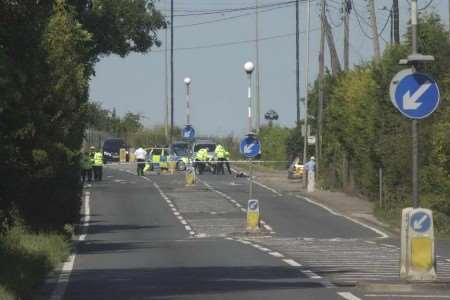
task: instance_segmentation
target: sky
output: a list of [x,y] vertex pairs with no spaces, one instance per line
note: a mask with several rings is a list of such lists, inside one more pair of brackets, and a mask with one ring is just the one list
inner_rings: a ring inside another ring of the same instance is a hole
[[[223,136],[231,134],[241,137],[247,130],[247,90],[248,82],[243,67],[246,61],[255,61],[256,52],[255,41],[256,21],[254,9],[217,14],[199,15],[195,12],[209,10],[220,10],[234,8],[255,7],[255,0],[174,0],[175,11],[174,28],[174,124],[181,127],[186,123],[186,89],[184,78],[191,77],[191,122],[199,136],[216,135]],[[114,55],[102,58],[96,66],[96,76],[91,79],[90,89],[91,101],[100,102],[105,109],[116,109],[119,116],[129,112],[142,114],[145,127],[163,125],[165,117],[165,31],[159,31],[159,38],[164,44],[159,48],[154,48],[147,54],[132,54],[123,58]],[[264,113],[273,108],[280,115],[277,123],[282,126],[293,127],[296,119],[295,32],[295,4],[287,4],[259,10],[259,57],[261,112],[261,124],[265,124]],[[355,5],[350,17],[350,60],[351,66],[368,60],[373,56],[372,40],[366,36],[369,32],[366,0],[354,0]],[[319,0],[311,0],[309,63],[308,82],[312,83],[317,76],[320,33]],[[341,0],[328,0],[327,14],[334,33],[334,38],[341,62],[343,64],[343,28],[341,18]],[[306,71],[306,1],[300,1],[300,94],[304,98]],[[388,19],[392,0],[375,0],[378,28],[380,32]],[[448,25],[448,0],[432,0],[431,4],[425,11],[438,13]],[[400,0],[400,27],[402,35],[406,30],[409,16],[409,0]],[[381,35],[380,45],[383,50],[390,40],[389,23]],[[160,0],[156,4],[165,14],[169,15],[170,0]],[[288,0],[258,0],[260,6],[289,2]],[[423,7],[431,0],[418,0],[419,9]],[[329,68],[329,53],[326,49],[326,64]],[[254,93],[254,80],[252,87]]]

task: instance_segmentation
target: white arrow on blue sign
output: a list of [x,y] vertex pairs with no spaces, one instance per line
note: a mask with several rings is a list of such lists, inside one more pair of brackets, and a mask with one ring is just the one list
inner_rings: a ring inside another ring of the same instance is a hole
[[259,141],[256,137],[249,135],[242,139],[240,145],[240,153],[246,157],[249,158],[253,158],[260,154],[261,146]]
[[414,212],[410,219],[410,225],[413,230],[420,233],[423,233],[429,230],[431,226],[431,217],[426,213],[422,211]]
[[422,119],[427,117],[437,109],[440,99],[440,95],[438,86],[435,80],[426,74],[414,72],[410,69],[406,69],[401,71],[395,75],[391,82],[390,91],[391,100],[395,107],[405,116],[411,119]]
[[182,137],[185,139],[193,139],[195,136],[195,131],[193,127],[189,125],[187,125],[183,128],[182,133]]

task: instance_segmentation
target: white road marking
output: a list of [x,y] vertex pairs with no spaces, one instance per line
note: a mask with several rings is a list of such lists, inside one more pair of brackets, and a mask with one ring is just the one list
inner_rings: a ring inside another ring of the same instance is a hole
[[172,213],[176,216],[179,216],[180,214],[180,213],[176,211]]
[[393,298],[418,298],[433,299],[431,298],[440,299],[450,299],[450,295],[420,295],[402,294],[368,294],[363,296],[368,297],[377,297],[382,298],[380,297]]
[[448,262],[450,262],[450,259],[444,259]]
[[283,259],[284,262],[291,266],[297,267],[301,267],[302,265],[294,260],[292,259]]
[[284,257],[284,255],[278,252],[269,252],[269,255],[280,258]]
[[339,216],[344,218],[350,221],[366,228],[378,234],[382,240],[389,237],[388,234],[387,234],[380,230],[374,227],[347,216],[339,213],[324,205],[308,198],[301,196],[297,195],[295,196],[299,199],[304,200],[311,204],[315,205],[322,208],[323,209],[336,216]]
[[[76,256],[76,253],[74,253],[69,256],[67,261],[63,264],[62,269],[57,281],[56,286],[51,296],[50,300],[62,300],[64,296],[67,286],[68,285],[73,268]],[[86,239],[90,220],[90,197],[91,193],[87,190],[84,197],[84,213],[83,211],[84,217],[82,227],[82,234],[79,236],[78,241],[83,241]]]
[[188,225],[186,225],[185,228],[187,231],[192,231],[192,228]]
[[184,225],[187,225],[187,223],[184,219],[182,221],[181,219],[181,223]]
[[349,300],[361,300],[361,299],[352,294],[353,293],[347,292],[338,292],[337,294],[343,298]]
[[264,188],[270,191],[276,195],[279,196],[284,196],[276,190],[258,181],[253,179],[253,183],[254,183],[259,186]]
[[313,279],[321,279],[322,277],[309,270],[305,270],[301,272],[306,275],[308,278]]

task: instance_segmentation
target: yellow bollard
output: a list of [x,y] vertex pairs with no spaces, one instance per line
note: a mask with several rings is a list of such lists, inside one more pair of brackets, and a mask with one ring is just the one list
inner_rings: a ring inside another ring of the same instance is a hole
[[126,161],[126,149],[124,148],[120,148],[119,156],[120,162],[121,163],[125,163]]
[[176,167],[176,162],[174,161],[169,161],[168,164],[168,169],[170,174],[173,175],[175,173]]
[[260,226],[260,216],[259,205],[259,201],[255,199],[251,199],[248,201],[247,216],[247,231],[252,232],[258,232],[260,229],[259,224]]
[[192,186],[194,185],[196,180],[195,175],[195,169],[192,167],[187,167],[186,170],[185,181],[186,179],[186,186]]

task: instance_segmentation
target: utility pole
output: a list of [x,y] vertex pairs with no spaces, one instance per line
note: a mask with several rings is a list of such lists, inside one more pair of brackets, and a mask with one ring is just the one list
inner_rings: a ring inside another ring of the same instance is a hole
[[170,79],[171,98],[170,109],[171,113],[170,122],[170,135],[169,144],[171,145],[173,140],[174,118],[174,0],[171,0],[171,40],[170,57],[171,81]]
[[344,30],[344,71],[348,71],[349,69],[349,17],[351,10],[352,9],[350,0],[344,0],[343,2],[344,18],[343,16]]
[[[418,181],[418,121],[414,118],[412,121],[412,196],[414,205],[414,209],[415,208],[419,207]],[[412,53],[413,55],[417,54],[417,0],[411,0],[411,21],[412,43]],[[415,67],[413,64],[413,68],[415,72]]]
[[378,32],[376,16],[375,9],[374,0],[368,0],[368,6],[370,25],[371,29],[373,38],[372,39],[374,51],[374,57],[376,61],[379,61],[381,57]]
[[323,111],[324,93],[324,72],[325,66],[324,62],[325,40],[325,26],[324,22],[326,1],[325,0],[321,0],[321,11],[320,15],[321,25],[320,46],[319,59],[319,89],[317,115],[317,120],[316,141],[315,145],[316,167],[316,173],[318,177],[319,171],[319,165],[321,162],[321,148],[322,126]]
[[256,55],[256,107],[256,111],[255,115],[256,123],[256,132],[259,133],[260,129],[260,106],[261,102],[260,97],[260,72],[261,66],[260,68],[259,53],[259,0],[256,0],[256,26],[255,31],[256,39],[255,37]]
[[170,110],[169,103],[168,82],[168,30],[166,26],[165,31],[165,83],[164,87],[165,93],[165,110],[164,108],[165,113],[164,124],[165,142],[169,144],[169,108]]
[[400,39],[399,20],[399,1],[397,0],[393,0],[393,6],[392,8],[393,12],[392,17],[393,15],[393,31],[394,41],[396,45],[400,44]]
[[299,0],[296,0],[296,98],[297,118],[297,124],[299,127],[300,123],[300,82],[299,57]]
[[448,8],[449,20],[448,18],[449,24],[449,41],[450,39],[450,0],[447,2],[449,2],[448,4]]
[[332,31],[326,15],[325,14],[323,19],[325,30],[325,35],[329,49],[330,53],[330,57],[332,73],[336,75],[341,72],[341,66],[337,52],[334,40]]
[[[307,160],[308,150],[307,152],[308,144],[308,96],[309,74],[309,50],[310,28],[310,1],[307,1],[307,16],[306,21],[307,25],[306,36],[306,44],[305,67],[305,101],[304,114],[305,114],[304,118],[305,132],[304,139],[303,164],[305,164]],[[306,180],[303,182],[306,183]]]

